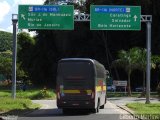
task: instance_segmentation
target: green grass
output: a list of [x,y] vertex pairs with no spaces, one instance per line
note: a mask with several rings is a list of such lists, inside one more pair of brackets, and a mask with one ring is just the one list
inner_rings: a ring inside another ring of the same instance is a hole
[[[17,98],[21,98],[32,99],[32,100],[37,99],[55,99],[56,96],[54,92],[52,91],[54,90],[47,90],[35,89],[33,90],[28,90],[24,91],[20,90],[17,90],[16,95]],[[11,97],[11,90],[0,90],[0,97]]]
[[[142,116],[142,115],[147,117],[150,116],[150,119],[153,119],[153,117],[157,117],[155,118],[160,119],[160,107],[160,103],[145,104],[143,103],[130,103],[126,105],[126,106],[134,111],[136,115],[141,116]],[[159,118],[157,118],[158,116]]]
[[11,96],[11,92],[10,94],[7,90],[2,91],[1,89],[0,93],[0,97],[6,97]]
[[30,110],[32,110],[40,108],[40,105],[38,104],[32,103],[32,101],[28,99],[18,99],[18,98],[13,100],[12,98],[4,97],[5,98],[0,98],[0,111],[2,112],[6,112],[6,114],[15,113],[13,114],[18,114],[18,113]]
[[11,97],[11,90],[1,89],[0,90],[0,113],[3,112],[5,112],[2,114],[11,115],[20,115],[24,113],[32,110],[37,109],[41,106],[37,104],[33,104],[31,100],[44,99],[55,99],[56,96],[54,92],[52,91],[54,90],[46,89],[48,90],[44,89],[35,89],[23,91],[21,90],[17,90],[16,93],[16,98],[14,101]]
[[[128,97],[126,96],[128,95],[123,92],[107,92],[107,97],[126,97],[124,96]],[[140,97],[141,96],[141,92],[132,92],[131,98],[132,97]],[[157,98],[158,97],[158,93],[156,92],[152,92],[151,95],[151,97],[156,97]]]

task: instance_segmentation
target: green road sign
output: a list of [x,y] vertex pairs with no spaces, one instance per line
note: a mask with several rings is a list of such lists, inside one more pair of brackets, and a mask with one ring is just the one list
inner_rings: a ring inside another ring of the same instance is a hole
[[97,5],[92,5],[90,8],[90,29],[93,30],[141,30],[141,17],[141,7],[139,6],[115,6]]
[[74,28],[74,14],[73,16],[74,7],[71,5],[64,6],[54,5],[19,5],[18,15],[18,28],[21,29],[47,29],[64,30],[73,30]]

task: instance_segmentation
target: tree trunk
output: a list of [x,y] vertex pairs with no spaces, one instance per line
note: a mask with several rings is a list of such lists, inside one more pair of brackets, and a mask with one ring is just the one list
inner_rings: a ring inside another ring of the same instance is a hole
[[131,90],[130,83],[130,79],[131,71],[129,71],[128,74],[128,82],[127,86],[128,90],[127,88],[128,92],[128,96],[131,96]]

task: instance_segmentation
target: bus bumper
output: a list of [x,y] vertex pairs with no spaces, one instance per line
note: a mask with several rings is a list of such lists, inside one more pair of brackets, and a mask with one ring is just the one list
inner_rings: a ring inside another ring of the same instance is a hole
[[91,109],[95,108],[95,103],[92,101],[58,101],[57,103],[57,107],[60,108],[73,108],[86,109]]

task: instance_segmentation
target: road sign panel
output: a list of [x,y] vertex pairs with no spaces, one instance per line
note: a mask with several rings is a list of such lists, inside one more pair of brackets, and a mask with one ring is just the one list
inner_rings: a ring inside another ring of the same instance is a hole
[[113,83],[113,85],[118,86],[127,86],[127,81],[118,81],[114,80]]
[[140,30],[141,28],[141,7],[139,6],[117,6],[99,5],[92,5],[90,8],[90,29],[93,30]]
[[64,30],[73,30],[74,28],[74,14],[73,16],[74,7],[71,5],[64,6],[54,5],[19,5],[18,15],[18,28],[21,29],[47,29]]

